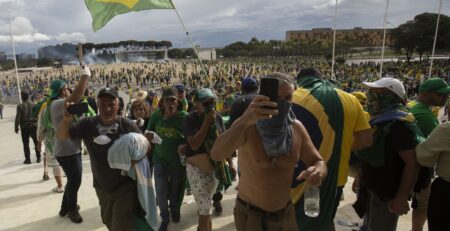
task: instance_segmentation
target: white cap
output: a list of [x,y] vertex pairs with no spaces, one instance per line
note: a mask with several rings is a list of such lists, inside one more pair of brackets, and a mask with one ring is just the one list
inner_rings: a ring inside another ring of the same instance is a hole
[[402,99],[404,99],[406,92],[402,82],[397,79],[388,77],[386,77],[378,80],[374,82],[363,82],[363,84],[369,88],[386,88],[393,92],[394,93]]

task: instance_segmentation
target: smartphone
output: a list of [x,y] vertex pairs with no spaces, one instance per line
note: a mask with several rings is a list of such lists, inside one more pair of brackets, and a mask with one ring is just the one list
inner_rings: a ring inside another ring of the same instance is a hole
[[264,95],[270,98],[271,101],[276,102],[278,97],[278,83],[279,83],[278,79],[272,78],[261,78],[260,85],[260,89],[259,93],[260,95]]
[[68,107],[67,108],[68,113],[74,115],[80,115],[88,112],[88,104],[86,103],[79,103],[77,104],[73,104]]

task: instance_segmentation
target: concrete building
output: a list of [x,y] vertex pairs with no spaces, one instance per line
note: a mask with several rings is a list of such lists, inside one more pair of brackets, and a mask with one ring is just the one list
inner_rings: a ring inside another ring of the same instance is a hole
[[[365,29],[361,27],[356,27],[352,29],[344,29],[336,30],[336,42],[347,40],[352,42],[355,47],[381,47],[383,39],[383,29]],[[314,28],[311,30],[295,30],[286,32],[286,41],[296,41],[294,40],[306,41],[310,40],[315,41],[332,42],[333,36],[333,32],[332,28]],[[393,45],[393,37],[392,35],[393,29],[386,29],[386,46],[390,46]]]
[[48,59],[53,60],[57,60],[61,59],[65,63],[71,61],[77,60],[77,49],[76,51],[77,46],[73,44],[68,43],[64,43],[64,44],[52,46],[46,46],[38,49],[38,58],[41,59],[45,58]]
[[7,56],[6,56],[5,52],[0,52],[0,62],[5,61],[7,60]]
[[19,54],[16,54],[16,60],[21,61],[29,60],[34,59],[35,59],[35,55],[34,54],[30,54],[23,53]]
[[197,48],[198,53],[201,60],[216,60],[216,52],[215,48]]
[[166,48],[162,48],[158,49],[152,49],[138,50],[140,49],[132,50],[125,50],[117,51],[115,52],[115,56],[116,62],[141,62],[150,61],[158,59],[164,59],[164,60],[168,59],[168,49]]

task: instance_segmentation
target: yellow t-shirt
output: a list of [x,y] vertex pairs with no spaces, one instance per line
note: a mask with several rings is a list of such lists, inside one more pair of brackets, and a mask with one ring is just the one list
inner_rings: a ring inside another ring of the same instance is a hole
[[364,111],[361,105],[355,96],[347,93],[340,90],[336,90],[341,100],[344,114],[344,128],[342,140],[341,153],[340,164],[339,168],[338,181],[338,186],[342,186],[346,185],[349,168],[349,161],[351,152],[351,148],[353,143],[354,138],[353,134],[356,132],[366,130],[371,128],[369,124],[368,113]]

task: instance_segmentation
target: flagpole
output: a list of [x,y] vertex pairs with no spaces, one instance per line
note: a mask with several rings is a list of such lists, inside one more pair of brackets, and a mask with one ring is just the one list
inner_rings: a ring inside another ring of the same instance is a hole
[[336,0],[335,9],[334,22],[333,39],[332,57],[331,75],[331,79],[336,80],[335,74],[334,74],[335,56],[335,51],[336,33],[336,24],[337,16],[338,0]]
[[15,66],[15,70],[17,85],[19,98],[19,102],[22,103],[21,94],[20,83],[18,74],[17,63],[15,50],[15,46],[12,29],[12,25],[10,13],[10,11],[8,8],[8,12],[10,27],[10,34],[12,46],[13,56]]
[[[173,2],[172,0],[171,2],[173,6],[177,16],[187,36],[188,37],[191,44],[193,48],[195,54],[200,63],[202,69],[205,74],[205,77],[208,77],[209,73],[206,72],[206,69],[202,61],[199,56],[199,54],[193,41],[191,37],[189,32],[187,30],[184,23],[181,18],[178,11]],[[208,81],[209,83],[209,80]]]
[[380,78],[382,78],[383,63],[384,59],[385,46],[386,32],[386,23],[388,11],[389,4],[389,0],[386,0],[386,6],[384,18],[383,25],[383,31],[384,29],[383,35],[382,50],[380,66]]
[[431,74],[432,70],[434,57],[435,49],[437,38],[439,24],[441,12],[442,2],[442,0],[440,0],[440,2],[439,7],[437,20],[435,34],[434,39],[432,52],[430,66],[428,78],[431,78]]

